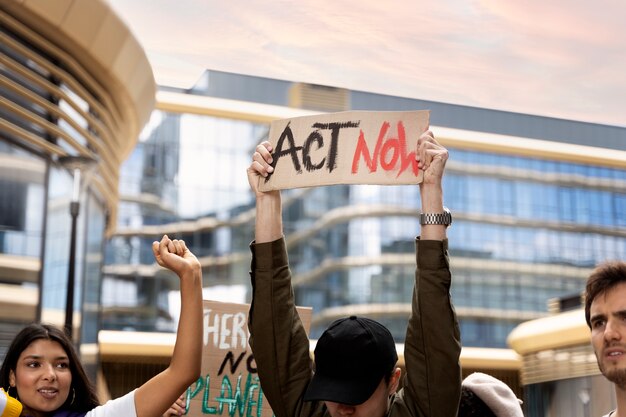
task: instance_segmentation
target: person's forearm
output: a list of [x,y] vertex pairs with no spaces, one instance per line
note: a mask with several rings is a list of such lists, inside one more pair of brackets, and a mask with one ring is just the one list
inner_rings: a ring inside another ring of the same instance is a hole
[[[423,213],[443,213],[443,192],[441,184],[438,184],[424,184],[420,187],[422,210]],[[422,240],[442,240],[446,238],[446,226],[442,225],[423,225],[421,228],[421,233],[420,235]]]
[[199,267],[197,270],[189,271],[187,276],[181,277],[181,312],[180,316],[176,342],[173,353],[170,368],[176,374],[182,376],[181,381],[184,390],[192,382],[196,380],[201,373],[202,337],[203,307],[202,302],[202,274]]
[[275,241],[283,236],[282,215],[282,206],[281,197],[279,192],[270,192],[257,197],[256,206],[255,243],[262,243]]
[[199,266],[187,272],[181,277],[181,311],[175,345],[170,364],[166,369],[155,376],[138,388],[134,397],[137,417],[148,417],[161,416],[191,384],[197,381],[201,373],[203,308],[202,303],[202,277],[201,270]]

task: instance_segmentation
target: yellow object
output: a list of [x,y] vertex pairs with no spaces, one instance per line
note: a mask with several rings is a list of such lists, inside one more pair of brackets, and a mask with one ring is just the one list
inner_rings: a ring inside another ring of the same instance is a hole
[[10,396],[5,392],[3,388],[0,388],[0,417],[19,417],[21,413],[22,409],[22,404],[16,399]]

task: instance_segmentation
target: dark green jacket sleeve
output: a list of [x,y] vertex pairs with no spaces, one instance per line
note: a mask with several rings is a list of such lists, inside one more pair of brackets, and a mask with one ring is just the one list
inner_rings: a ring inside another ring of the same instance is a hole
[[251,274],[253,297],[248,322],[251,335],[250,343],[255,360],[264,396],[268,401],[277,417],[310,417],[323,415],[323,405],[316,402],[303,402],[302,397],[312,376],[312,365],[309,353],[309,341],[295,307],[290,273],[284,239],[280,239],[274,242],[250,245],[253,255]]
[[447,241],[422,241],[418,238],[416,242],[417,254],[417,265],[411,312],[405,343],[405,361],[406,371],[403,388],[399,399],[408,410],[411,416],[438,417],[456,417],[461,387],[461,370],[459,361],[461,349],[460,334],[455,312],[450,299],[450,290],[451,278],[447,248]]

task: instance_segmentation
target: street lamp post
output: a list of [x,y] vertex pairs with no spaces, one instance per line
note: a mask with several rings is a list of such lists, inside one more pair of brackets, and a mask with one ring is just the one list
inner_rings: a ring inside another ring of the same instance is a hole
[[76,248],[77,228],[77,221],[80,210],[80,200],[81,188],[86,185],[86,181],[81,179],[84,176],[89,180],[89,176],[83,175],[85,172],[90,172],[92,167],[96,165],[96,160],[90,157],[84,156],[64,156],[59,158],[60,165],[73,172],[73,186],[72,199],[70,203],[71,228],[70,231],[70,246],[68,270],[68,277],[66,291],[65,319],[64,328],[67,335],[70,339],[73,339],[73,322],[74,304],[75,282]]

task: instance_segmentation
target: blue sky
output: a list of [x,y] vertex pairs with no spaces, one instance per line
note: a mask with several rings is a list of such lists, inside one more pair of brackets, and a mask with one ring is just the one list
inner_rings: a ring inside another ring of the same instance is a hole
[[596,2],[573,0],[441,0],[435,1],[413,0],[314,0],[289,1],[255,0],[108,0],[112,6],[126,22],[146,50],[159,84],[183,87],[192,86],[205,68],[295,81],[300,81],[393,95],[592,122],[626,126],[626,2],[619,0]]

